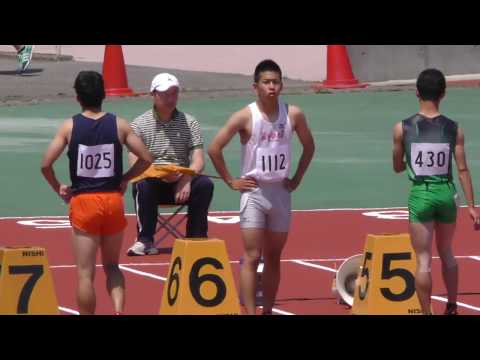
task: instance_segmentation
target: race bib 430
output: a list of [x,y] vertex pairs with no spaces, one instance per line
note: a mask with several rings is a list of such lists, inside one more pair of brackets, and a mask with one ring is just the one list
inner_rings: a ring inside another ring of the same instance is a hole
[[415,174],[419,176],[424,176],[447,175],[448,173],[450,157],[450,143],[411,143],[411,165]]

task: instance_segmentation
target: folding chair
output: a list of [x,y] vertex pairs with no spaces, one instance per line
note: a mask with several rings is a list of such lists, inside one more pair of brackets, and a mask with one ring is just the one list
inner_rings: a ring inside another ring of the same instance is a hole
[[[156,234],[159,238],[155,240],[154,245],[156,246],[162,241],[170,235],[175,238],[184,238],[185,236],[178,228],[181,224],[187,218],[187,214],[178,214],[185,208],[186,204],[159,204],[159,211],[157,219]],[[163,213],[162,215],[161,209],[175,209],[173,213]],[[179,215],[179,219],[173,219],[178,215]]]

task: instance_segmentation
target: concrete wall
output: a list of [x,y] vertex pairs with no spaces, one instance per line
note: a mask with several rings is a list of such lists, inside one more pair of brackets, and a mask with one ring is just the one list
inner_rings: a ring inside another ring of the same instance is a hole
[[[272,58],[280,64],[287,78],[311,81],[323,81],[326,77],[326,45],[123,45],[124,57],[127,65],[147,66],[173,69],[243,74],[251,75],[256,64],[263,59]],[[447,75],[474,74],[480,73],[480,45],[347,45],[353,70],[356,77],[365,82],[415,79],[420,71],[428,67],[438,67]],[[104,45],[61,45],[61,54],[70,55],[79,61],[103,62]],[[56,45],[36,45],[36,52],[55,53]],[[0,51],[13,51],[12,45],[0,45]]]
[[[320,45],[123,45],[124,60],[127,65],[134,65],[174,69],[252,75],[256,64],[266,58],[271,58],[279,63],[286,78],[310,81],[320,81],[326,78],[326,45]],[[61,52],[65,55],[72,55],[76,61],[103,62],[104,50],[104,45],[61,45]],[[56,45],[36,45],[35,52],[53,53],[56,51]],[[0,51],[13,51],[13,47],[9,45],[0,45]]]
[[447,75],[455,75],[480,73],[480,45],[349,45],[348,48],[350,59],[354,73],[359,80],[368,82],[377,81],[415,79],[422,70],[428,67],[435,67],[441,70]]

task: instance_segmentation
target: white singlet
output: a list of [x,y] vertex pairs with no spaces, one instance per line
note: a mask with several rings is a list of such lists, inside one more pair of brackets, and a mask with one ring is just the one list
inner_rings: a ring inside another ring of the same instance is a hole
[[251,176],[260,182],[272,183],[281,181],[289,176],[291,161],[291,149],[292,129],[291,122],[288,116],[288,106],[279,100],[278,118],[272,122],[261,113],[256,102],[249,105],[252,116],[252,134],[247,144],[241,146],[241,177]]

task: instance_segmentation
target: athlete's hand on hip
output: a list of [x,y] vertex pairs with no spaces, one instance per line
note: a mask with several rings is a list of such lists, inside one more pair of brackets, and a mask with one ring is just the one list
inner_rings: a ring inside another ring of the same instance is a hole
[[128,186],[129,182],[127,181],[121,181],[120,186],[120,190],[122,194],[126,194],[125,193],[128,188]]
[[62,198],[64,202],[68,204],[69,203],[72,196],[71,189],[70,187],[64,184],[61,184],[59,188],[58,195]]
[[238,191],[248,191],[254,189],[258,187],[258,184],[255,178],[251,177],[247,177],[243,178],[238,178],[234,179],[228,183],[231,189]]
[[293,179],[286,178],[283,180],[283,184],[286,189],[290,192],[291,192],[295,191],[298,186],[299,186],[299,182]]
[[478,213],[474,207],[470,207],[470,205],[468,208],[469,214],[472,219],[474,223],[474,230],[480,230],[480,217]]

